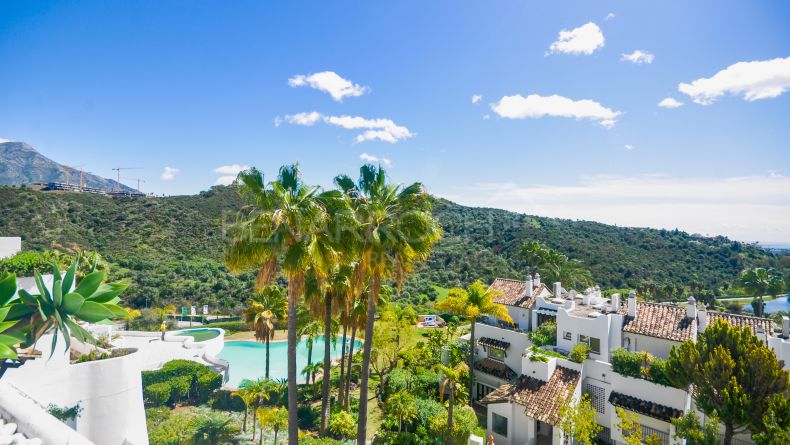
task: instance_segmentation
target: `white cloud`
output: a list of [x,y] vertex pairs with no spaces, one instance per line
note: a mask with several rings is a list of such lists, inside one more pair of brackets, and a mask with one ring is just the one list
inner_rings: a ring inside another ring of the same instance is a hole
[[176,175],[180,173],[180,169],[167,166],[166,166],[161,174],[160,178],[163,180],[167,181],[172,180],[176,177]]
[[471,99],[472,103],[472,104],[476,104],[480,102],[484,96],[475,94],[476,95],[473,95]]
[[548,53],[580,54],[591,55],[596,49],[604,47],[605,38],[599,27],[594,22],[590,22],[572,30],[561,30],[556,41],[551,44]]
[[219,177],[218,177],[216,181],[215,180],[215,185],[231,185],[236,180],[237,176],[235,175],[224,175]]
[[364,130],[355,137],[355,142],[361,142],[375,140],[379,140],[391,143],[395,143],[400,140],[413,137],[414,135],[408,128],[398,125],[393,120],[380,118],[376,119],[368,119],[363,117],[343,115],[339,116],[323,115],[317,112],[311,112],[307,113],[299,113],[295,115],[286,115],[284,121],[292,124],[308,126],[313,126],[317,121],[322,121],[327,124],[351,130]]
[[614,13],[610,12],[604,17],[604,21],[608,21],[616,17],[616,15]]
[[236,175],[242,171],[249,169],[251,167],[246,165],[233,164],[231,165],[226,165],[220,166],[214,169],[213,168],[213,172],[222,174],[227,175]]
[[483,117],[484,120],[489,120],[490,118],[490,114],[485,114]]
[[381,158],[374,155],[371,155],[367,153],[363,153],[358,157],[362,160],[367,163],[377,163],[387,167],[390,167],[392,164],[390,159],[381,157]]
[[602,176],[583,178],[578,185],[533,185],[525,186],[512,183],[475,184],[445,196],[467,205],[504,208],[509,210],[545,216],[599,221],[610,224],[671,229],[678,228],[694,233],[714,235],[722,234],[744,241],[787,241],[790,237],[790,177],[773,174],[754,176],[718,178],[676,178],[658,175],[628,177]]
[[680,83],[678,87],[679,91],[691,97],[694,102],[703,105],[709,105],[722,96],[726,94],[741,96],[748,101],[778,97],[790,88],[790,57],[762,61],[740,62],[731,65],[708,78],[701,78],[688,83]]
[[625,144],[625,146],[624,147],[626,151],[632,151],[635,147],[631,144]]
[[654,55],[646,51],[639,50],[635,50],[629,54],[621,54],[621,61],[626,61],[631,62],[635,64],[651,64],[654,59]]
[[671,97],[667,97],[662,100],[658,103],[658,106],[664,108],[672,109],[682,107],[683,103]]
[[0,143],[12,142],[12,140],[3,138],[0,138]]
[[325,71],[306,75],[297,75],[289,78],[288,83],[291,87],[297,87],[308,86],[314,89],[326,92],[331,95],[334,100],[340,102],[346,97],[355,97],[360,96],[369,91],[368,87],[355,84],[349,80],[343,78],[333,71]]
[[513,119],[538,118],[545,116],[551,116],[570,117],[578,119],[588,119],[596,121],[606,128],[611,128],[616,122],[616,118],[622,113],[603,106],[599,103],[592,100],[574,100],[559,95],[543,96],[532,94],[526,97],[519,95],[502,97],[498,102],[491,104],[491,109],[501,117]]

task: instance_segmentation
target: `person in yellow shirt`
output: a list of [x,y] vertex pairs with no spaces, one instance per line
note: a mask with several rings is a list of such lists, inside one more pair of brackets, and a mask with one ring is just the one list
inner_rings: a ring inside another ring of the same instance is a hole
[[167,326],[166,322],[163,321],[160,326],[161,335],[161,339],[163,342],[165,338],[165,334],[167,330]]

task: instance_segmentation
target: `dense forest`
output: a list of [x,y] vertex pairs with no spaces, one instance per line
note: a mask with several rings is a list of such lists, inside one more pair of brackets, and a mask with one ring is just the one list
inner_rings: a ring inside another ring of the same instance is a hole
[[[33,191],[24,187],[0,187],[0,236],[22,236],[24,250],[96,251],[108,260],[115,279],[129,278],[132,284],[126,295],[128,303],[139,307],[167,303],[213,304],[230,309],[246,298],[251,289],[252,274],[233,275],[227,272],[221,260],[223,251],[223,220],[241,207],[242,202],[235,188],[218,186],[197,195],[160,198],[114,198],[100,195],[73,193],[56,194]],[[526,263],[517,253],[522,242],[534,240],[585,263],[598,283],[605,288],[633,287],[656,299],[668,299],[704,290],[718,294],[726,291],[739,271],[748,265],[770,266],[789,274],[790,256],[720,237],[708,238],[677,231],[617,227],[598,223],[531,216],[496,209],[464,207],[442,199],[436,199],[434,211],[445,233],[427,263],[419,268],[406,284],[402,296],[416,302],[424,302],[435,294],[434,285],[445,287],[465,285],[478,278],[488,282],[497,277],[525,278]]]

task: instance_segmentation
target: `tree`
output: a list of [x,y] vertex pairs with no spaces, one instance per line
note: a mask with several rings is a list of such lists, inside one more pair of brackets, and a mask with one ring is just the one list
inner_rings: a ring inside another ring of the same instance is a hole
[[260,288],[271,281],[280,268],[288,282],[288,421],[288,440],[291,445],[298,444],[298,414],[296,354],[296,328],[297,308],[304,295],[306,272],[311,269],[319,278],[326,275],[328,267],[335,262],[337,255],[325,238],[327,223],[327,205],[342,199],[342,194],[335,192],[320,192],[318,187],[304,185],[297,165],[281,166],[277,179],[267,185],[261,172],[254,168],[241,172],[238,176],[240,194],[250,203],[240,211],[235,222],[228,229],[229,242],[226,246],[225,261],[231,271],[242,271],[249,268],[258,268],[256,287]]
[[763,424],[764,430],[753,436],[757,445],[785,445],[790,443],[790,397],[777,394],[773,396],[769,402],[768,409],[763,419]]
[[252,392],[245,389],[240,389],[233,392],[232,395],[239,398],[243,403],[245,407],[244,413],[242,430],[246,433],[247,419],[249,410],[254,404],[257,399],[257,395]]
[[781,293],[784,287],[784,281],[781,275],[777,273],[772,269],[766,269],[761,267],[757,267],[743,270],[738,278],[737,283],[746,293],[754,297],[755,300],[753,304],[755,316],[762,317],[764,313],[764,302],[763,297],[766,295],[775,296]]
[[269,408],[258,408],[256,411],[256,415],[261,425],[261,429],[271,429],[274,434],[274,439],[273,444],[277,445],[279,431],[288,426],[288,414],[287,410],[281,407],[273,407]]
[[370,288],[367,308],[360,391],[360,398],[357,440],[359,445],[364,445],[366,441],[367,413],[370,361],[376,305],[385,279],[394,278],[400,289],[407,273],[413,270],[415,264],[426,260],[441,235],[441,229],[431,213],[431,200],[421,184],[417,183],[404,187],[387,183],[385,171],[379,166],[363,165],[360,170],[360,179],[355,183],[350,177],[342,175],[335,178],[335,182],[351,202],[358,225],[355,241],[355,250],[360,255],[357,270],[356,288],[359,292],[364,281],[360,277],[367,277]]
[[440,403],[443,403],[445,392],[449,393],[448,404],[447,432],[454,432],[453,423],[453,415],[457,386],[461,383],[462,379],[468,375],[470,371],[466,363],[462,362],[452,367],[441,364],[434,365],[434,370],[440,373],[443,377],[439,392],[440,398]]
[[354,348],[356,340],[356,334],[359,329],[364,329],[366,323],[367,303],[367,292],[364,292],[360,297],[353,302],[349,312],[349,320],[348,322],[351,326],[351,335],[349,343],[349,351],[347,361],[347,369],[345,374],[346,378],[343,398],[345,411],[350,412],[350,388],[353,362]]
[[398,422],[398,434],[403,431],[403,422],[409,422],[415,419],[417,414],[416,404],[416,400],[414,396],[405,390],[402,390],[390,395],[385,404],[385,412],[390,415],[394,416]]
[[[514,323],[509,315],[506,307],[493,301],[496,296],[503,295],[500,291],[490,289],[478,279],[466,289],[450,289],[447,298],[436,305],[436,307],[454,314],[465,316],[471,322],[470,341],[470,349],[467,364],[471,370],[474,366],[474,359],[476,346],[475,341],[475,322],[481,314],[488,314],[508,323]],[[469,383],[470,406],[471,406],[474,383],[474,374],[470,372]]]
[[546,249],[537,241],[530,242],[524,242],[519,251],[520,256],[526,260],[529,270],[528,272],[530,276],[534,275],[541,264]]
[[768,404],[774,395],[790,396],[790,372],[783,370],[773,351],[751,333],[750,328],[733,326],[723,320],[717,320],[698,336],[697,341],[689,340],[671,350],[667,368],[669,378],[678,388],[693,385],[695,401],[700,410],[707,415],[717,414],[725,427],[724,444],[731,445],[734,434],[749,427],[755,433],[763,430],[763,418],[768,409]]
[[558,412],[560,421],[557,426],[562,430],[565,444],[575,443],[583,445],[592,445],[593,441],[601,427],[597,424],[596,415],[596,409],[592,406],[589,394],[583,394],[580,400],[575,400],[569,397],[561,401]]
[[672,419],[672,423],[675,427],[675,437],[681,439],[685,439],[687,445],[717,445],[720,443],[718,439],[718,428],[719,422],[718,418],[715,414],[709,417],[707,422],[704,426],[698,418],[692,409],[682,417],[676,419]]
[[239,427],[233,423],[233,419],[229,416],[221,413],[212,411],[207,414],[196,417],[193,424],[194,432],[192,438],[191,443],[195,445],[211,445],[232,443],[239,431]]
[[[313,346],[317,337],[322,334],[323,326],[321,322],[313,318],[312,314],[306,310],[301,310],[298,315],[297,330],[298,342],[305,341],[307,345],[308,352],[307,359],[307,366],[303,369],[311,369],[311,374],[306,375],[306,381],[314,383],[315,371],[321,368],[313,366],[312,358]],[[325,343],[329,343],[329,338],[324,338]]]
[[569,259],[564,255],[559,255],[546,265],[544,277],[545,276],[546,282],[561,282],[565,286],[569,288],[583,288],[590,285],[593,281],[592,276],[589,270],[585,268],[583,263],[579,260],[573,259]]
[[[255,415],[257,408],[270,398],[271,392],[274,387],[274,385],[272,381],[266,378],[261,378],[253,380],[245,379],[240,383],[240,390],[249,394],[253,415]],[[254,442],[256,431],[256,425],[253,418],[253,440]],[[245,426],[246,424],[246,410],[245,412]]]
[[265,377],[269,379],[270,361],[269,353],[270,347],[270,341],[273,340],[275,333],[275,320],[282,320],[286,318],[287,302],[287,297],[284,289],[276,285],[271,285],[263,288],[256,296],[252,298],[249,305],[243,312],[243,319],[246,324],[250,325],[253,329],[256,340],[265,343]]
[[639,423],[639,418],[635,413],[629,412],[617,406],[616,410],[616,414],[619,420],[618,424],[616,425],[620,430],[626,445],[641,445],[645,443],[648,445],[661,445],[662,443],[661,439],[653,432],[643,443],[643,433],[641,425]]

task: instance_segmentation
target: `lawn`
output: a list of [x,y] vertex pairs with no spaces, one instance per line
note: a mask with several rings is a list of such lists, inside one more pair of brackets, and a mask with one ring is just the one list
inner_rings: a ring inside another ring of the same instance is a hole
[[219,335],[219,331],[212,329],[196,330],[180,333],[176,336],[192,336],[195,342],[200,342],[208,340],[215,338]]

